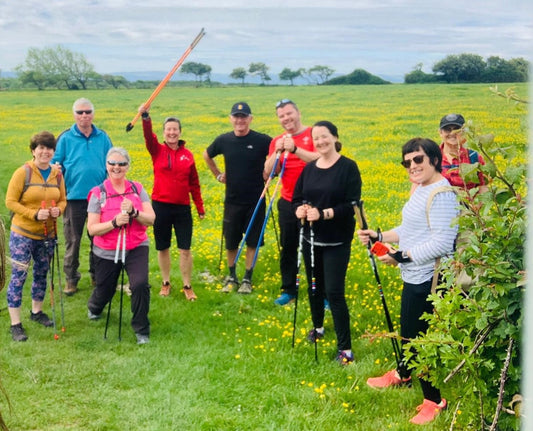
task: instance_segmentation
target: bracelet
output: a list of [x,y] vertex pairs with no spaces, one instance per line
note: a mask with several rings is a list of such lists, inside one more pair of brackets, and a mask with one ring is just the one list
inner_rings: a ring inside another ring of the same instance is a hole
[[219,182],[221,182],[221,179],[223,174],[221,173],[220,173],[216,176],[216,180]]
[[111,222],[114,229],[115,227],[115,229],[119,227],[116,221],[116,218],[112,219]]
[[294,147],[292,151],[290,151],[290,153],[295,154],[297,149],[299,148],[295,145],[294,146]]
[[132,217],[134,218],[138,218],[140,211],[137,209],[135,209],[135,211]]

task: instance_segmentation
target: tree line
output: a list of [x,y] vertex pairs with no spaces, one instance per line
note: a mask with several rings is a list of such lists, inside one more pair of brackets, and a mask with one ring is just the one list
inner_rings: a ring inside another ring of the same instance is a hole
[[404,80],[405,83],[428,83],[435,82],[458,83],[479,83],[518,82],[528,82],[528,76],[529,62],[523,58],[514,58],[507,60],[497,56],[488,57],[486,61],[480,55],[465,53],[457,55],[449,55],[443,59],[434,64],[432,69],[433,74],[424,73],[422,70],[422,63],[416,65],[413,71],[405,75]]
[[[24,62],[16,67],[17,79],[0,79],[0,89],[23,87],[34,87],[40,90],[51,88],[74,90],[92,88],[151,88],[155,81],[140,81],[131,82],[122,76],[97,73],[83,54],[73,52],[59,45],[41,49],[29,48]],[[490,57],[485,61],[481,56],[474,54],[461,54],[448,56],[434,65],[431,74],[423,72],[421,63],[415,66],[413,71],[405,75],[404,83],[419,83],[442,82],[452,83],[467,82],[527,82],[529,64],[524,58],[515,58],[508,60],[494,56]],[[286,66],[278,75],[279,80],[294,85],[297,78],[306,80],[308,84],[319,85],[364,84],[387,84],[390,83],[361,69],[356,69],[349,74],[330,79],[336,70],[324,65],[316,65],[308,69],[302,68],[292,70]],[[262,62],[252,62],[247,67],[237,67],[229,74],[230,78],[240,82],[244,86],[247,77],[259,77],[262,86],[272,80],[268,66]],[[194,75],[196,85],[211,85],[211,66],[195,62],[187,62],[178,70],[182,74]]]

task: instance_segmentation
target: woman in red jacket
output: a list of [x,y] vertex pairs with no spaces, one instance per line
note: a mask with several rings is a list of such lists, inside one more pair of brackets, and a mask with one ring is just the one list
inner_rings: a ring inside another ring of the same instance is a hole
[[205,214],[198,175],[193,155],[185,146],[185,141],[181,139],[181,124],[178,118],[172,117],[166,118],[163,124],[163,130],[164,142],[159,144],[157,136],[152,130],[152,124],[148,110],[142,104],[139,109],[143,119],[143,130],[146,147],[152,157],[154,176],[154,185],[152,193],[152,203],[156,216],[154,227],[154,236],[158,253],[158,261],[162,278],[161,296],[168,296],[171,290],[170,279],[170,271],[171,267],[170,250],[172,230],[174,230],[180,255],[180,268],[183,284],[183,292],[188,300],[193,301],[197,298],[191,286],[191,280],[193,264],[192,254],[190,249],[192,237],[192,220],[190,200],[191,194],[201,220]]

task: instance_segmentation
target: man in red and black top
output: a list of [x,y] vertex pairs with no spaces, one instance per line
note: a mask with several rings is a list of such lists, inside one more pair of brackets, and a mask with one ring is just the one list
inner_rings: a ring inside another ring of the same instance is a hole
[[154,185],[152,193],[152,204],[157,217],[154,223],[154,236],[158,253],[158,261],[162,278],[161,296],[169,296],[171,287],[170,282],[170,273],[171,265],[170,250],[172,231],[174,229],[180,254],[180,268],[183,284],[183,291],[187,299],[191,301],[195,300],[196,296],[191,286],[193,260],[191,251],[192,229],[192,220],[190,200],[191,194],[200,219],[204,218],[205,212],[200,187],[199,179],[193,155],[185,146],[185,141],[181,139],[181,123],[179,119],[174,117],[169,117],[164,120],[163,127],[164,142],[159,144],[157,136],[152,130],[152,123],[147,109],[142,104],[139,110],[143,119],[143,130],[146,148],[152,157],[154,177]]
[[[269,157],[265,163],[264,176],[268,177],[274,167],[277,152],[288,152],[285,168],[282,179],[281,197],[278,202],[278,212],[280,232],[281,253],[280,257],[281,287],[282,293],[274,302],[279,305],[285,305],[294,299],[297,293],[296,288],[298,242],[299,234],[299,222],[292,209],[291,201],[295,185],[305,165],[309,162],[319,157],[315,150],[311,134],[311,128],[302,124],[300,111],[295,103],[288,99],[282,99],[276,105],[276,113],[279,121],[285,132],[272,140],[269,151]],[[281,154],[277,168],[280,171],[285,154]]]

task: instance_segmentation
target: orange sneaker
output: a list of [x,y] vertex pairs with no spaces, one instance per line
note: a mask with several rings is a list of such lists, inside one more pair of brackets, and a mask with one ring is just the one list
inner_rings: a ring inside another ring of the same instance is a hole
[[166,297],[170,295],[171,287],[170,283],[168,281],[163,283],[161,289],[159,293],[160,296]]
[[383,375],[383,376],[371,378],[367,379],[367,385],[373,388],[385,388],[393,386],[399,386],[404,385],[411,386],[411,377],[403,379],[401,378],[396,370],[391,370]]
[[191,286],[184,286],[183,288],[183,292],[185,296],[188,301],[195,301],[197,298]]
[[441,410],[446,409],[447,405],[446,399],[442,398],[441,402],[438,404],[425,398],[422,404],[417,407],[418,414],[410,420],[411,423],[420,425],[428,423],[434,420]]

